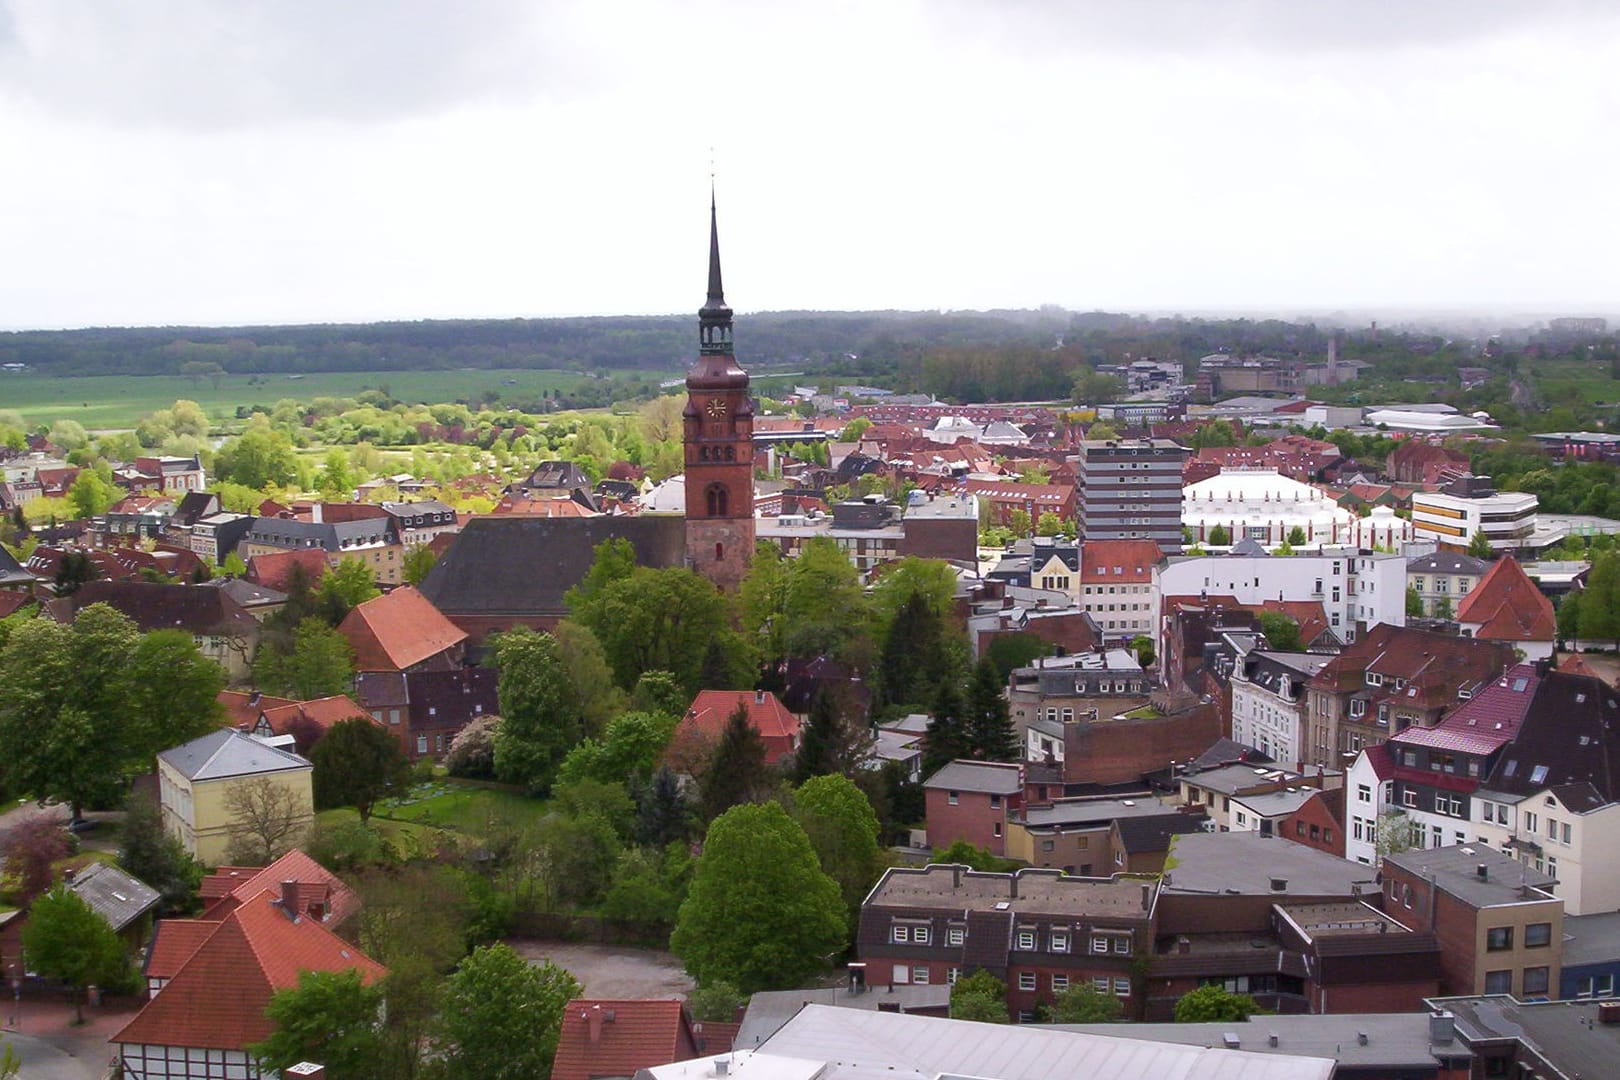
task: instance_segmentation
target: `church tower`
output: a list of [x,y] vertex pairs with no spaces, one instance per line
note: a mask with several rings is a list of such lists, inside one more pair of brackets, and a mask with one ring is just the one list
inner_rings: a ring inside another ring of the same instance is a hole
[[683,412],[687,557],[689,565],[725,591],[736,590],[746,573],[755,543],[753,492],[753,404],[748,392],[749,376],[736,362],[732,341],[732,313],[723,296],[715,205],[711,196],[711,227],[707,300],[700,312],[700,357],[687,373],[688,402]]

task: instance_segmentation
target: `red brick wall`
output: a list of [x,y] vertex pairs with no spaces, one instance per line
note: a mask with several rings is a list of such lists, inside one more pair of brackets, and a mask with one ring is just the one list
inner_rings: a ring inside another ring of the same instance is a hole
[[[1309,800],[1293,815],[1284,819],[1280,824],[1277,835],[1292,842],[1331,854],[1341,858],[1345,858],[1345,839],[1343,826],[1328,812],[1320,796]],[[1313,840],[1311,830],[1313,826],[1317,829],[1317,838]],[[1331,843],[1327,838],[1330,833],[1332,837]]]
[[1221,718],[1214,708],[1203,707],[1173,716],[1147,720],[1112,720],[1095,723],[1078,722],[1065,728],[1065,781],[1072,783],[1116,784],[1137,781],[1146,773],[1168,768],[1171,761],[1188,761],[1209,748],[1221,735]]
[[1440,996],[1440,984],[1438,979],[1421,982],[1389,982],[1331,986],[1319,989],[1312,986],[1312,1011],[1322,1013],[1370,1013],[1427,1011],[1423,999]]
[[[1005,854],[1005,835],[1009,804],[1016,804],[1016,796],[1002,796],[1000,808],[991,807],[990,795],[965,791],[958,792],[958,805],[950,805],[947,790],[930,788],[925,791],[926,826],[929,845],[935,849],[943,848],[960,839],[1000,856]],[[1002,835],[996,835],[998,825]]]

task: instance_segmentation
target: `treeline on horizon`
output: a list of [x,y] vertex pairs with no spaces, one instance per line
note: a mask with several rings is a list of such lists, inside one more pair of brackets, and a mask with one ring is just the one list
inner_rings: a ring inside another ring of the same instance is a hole
[[[1455,381],[1457,365],[1471,362],[1511,375],[1517,358],[1485,344],[1397,330],[1347,330],[1285,320],[1153,317],[1047,308],[974,312],[765,312],[737,317],[739,360],[759,375],[791,371],[815,378],[878,382],[898,390],[930,392],[950,401],[1066,398],[1078,376],[1101,365],[1148,357],[1183,361],[1189,378],[1199,357],[1214,353],[1324,359],[1331,337],[1338,336],[1340,358],[1368,360],[1384,378]],[[684,369],[696,352],[695,317],[671,315],[225,327],[108,328],[0,333],[0,363],[19,363],[45,375],[267,374],[478,369],[540,369],[600,373],[674,372]]]

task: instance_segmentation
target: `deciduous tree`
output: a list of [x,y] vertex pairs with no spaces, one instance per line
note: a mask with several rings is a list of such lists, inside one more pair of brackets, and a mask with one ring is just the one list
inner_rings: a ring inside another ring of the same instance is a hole
[[[22,930],[22,942],[33,970],[83,991],[91,985],[105,986],[123,980],[131,968],[123,944],[107,921],[74,892],[62,884],[34,901]],[[83,1023],[82,994],[75,997],[77,1023]]]
[[565,1005],[581,993],[580,985],[568,972],[550,963],[532,964],[503,944],[477,948],[448,981],[441,1014],[443,1063],[446,1080],[547,1080],[557,1045]]
[[851,914],[858,912],[861,902],[881,871],[878,842],[879,822],[868,797],[853,783],[842,775],[823,775],[808,780],[795,791],[793,802],[793,815],[805,832],[817,857],[822,871],[835,881]]
[[1261,1011],[1253,998],[1246,994],[1233,993],[1218,985],[1211,984],[1200,987],[1183,995],[1177,1000],[1174,1010],[1175,1023],[1245,1022],[1252,1015]]
[[265,692],[298,700],[309,700],[347,692],[354,676],[352,649],[347,640],[323,619],[311,616],[300,621],[291,636],[290,647],[286,652],[268,642],[262,645],[254,665],[255,683]]
[[38,814],[17,822],[0,834],[0,866],[10,881],[10,891],[15,904],[25,907],[51,887],[54,875],[54,864],[72,854],[73,846],[70,834],[54,816]]
[[745,993],[799,986],[846,943],[846,915],[837,884],[821,870],[807,835],[777,802],[736,806],[711,823],[686,901],[681,906],[670,946],[701,986],[727,980]]
[[521,626],[496,637],[494,651],[498,672],[498,696],[502,719],[495,736],[495,766],[497,777],[508,783],[520,784],[533,793],[545,792],[553,782],[558,764],[582,735],[576,690],[568,678],[555,639]]
[[1010,1023],[1010,1016],[1006,1001],[1006,985],[987,971],[977,969],[958,979],[950,990],[950,1018],[987,1023]]
[[367,985],[359,970],[301,972],[295,987],[275,993],[265,1011],[275,1028],[266,1040],[247,1047],[264,1068],[283,1071],[302,1061],[321,1062],[335,1079],[384,1080],[381,1066],[384,1045],[380,1019],[384,997],[380,985]]
[[1122,1019],[1123,1009],[1120,998],[1111,993],[1098,989],[1087,982],[1078,982],[1054,995],[1053,999],[1045,1009],[1046,1020],[1051,1023],[1072,1024],[1092,1024],[1117,1022]]
[[230,818],[227,858],[234,865],[265,866],[299,843],[310,825],[310,809],[293,788],[264,775],[233,785],[223,801]]

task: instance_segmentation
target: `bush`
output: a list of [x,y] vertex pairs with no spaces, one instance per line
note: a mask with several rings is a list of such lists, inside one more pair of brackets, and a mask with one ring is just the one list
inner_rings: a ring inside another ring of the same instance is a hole
[[489,715],[474,720],[461,729],[453,739],[445,761],[450,776],[472,779],[494,779],[494,753],[495,737],[500,721],[499,716]]

